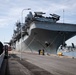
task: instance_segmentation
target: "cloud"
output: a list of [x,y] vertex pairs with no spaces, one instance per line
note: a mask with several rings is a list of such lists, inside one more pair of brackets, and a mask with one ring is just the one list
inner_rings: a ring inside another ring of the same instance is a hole
[[[1,13],[0,18],[1,16],[0,21],[0,27],[5,27],[6,24],[8,27],[8,24],[13,24],[18,20],[22,21],[21,20],[21,12],[24,8],[31,7],[31,11],[34,11],[32,12],[37,11],[42,11],[48,13],[46,15],[50,14],[51,13],[56,13],[61,16],[61,21],[62,23],[63,13],[63,8],[65,11],[65,22],[75,22],[73,21],[68,17],[76,16],[74,15],[76,14],[75,11],[76,13],[75,6],[76,8],[76,4],[75,0],[71,1],[71,0],[70,1],[66,0],[63,1],[59,0],[60,1],[53,0],[55,1],[51,0],[53,1],[46,0],[42,1],[42,0],[37,1],[33,0],[28,0],[26,3],[26,0],[20,1],[22,0],[15,0],[17,1],[13,0],[15,1],[5,0],[7,1],[3,2],[2,3],[0,6],[2,6],[2,8],[0,7],[1,10],[3,8],[2,14],[1,12],[0,15]],[[26,14],[26,10],[24,13],[24,17]],[[2,17],[2,21],[1,19]]]
[[[76,15],[76,9],[75,11],[76,5],[76,1],[74,0],[68,0],[70,1],[66,0],[62,1],[61,0],[55,1],[57,0],[52,1],[54,0],[49,1],[51,0],[42,0],[44,1],[40,0],[36,1],[37,0],[27,0],[29,1],[25,0],[21,1],[22,0],[15,0],[11,1],[13,0],[9,1],[11,0],[7,0],[4,2],[5,1],[0,1],[1,2],[0,6],[0,10],[1,8],[2,10],[0,13],[1,14],[0,17],[1,17],[0,20],[0,25],[1,23],[0,27],[6,27],[3,25],[13,24],[18,20],[22,21],[21,20],[21,13],[22,9],[26,8],[31,7],[31,11],[34,11],[32,12],[37,11],[42,11],[48,13],[47,15],[51,13],[56,13],[62,17],[60,18],[63,18],[63,8],[65,11],[65,18],[69,20],[65,20],[67,23],[67,21],[70,22],[70,21],[74,22],[76,21],[72,21],[69,17],[72,17]],[[24,13],[26,14],[26,10]],[[2,17],[2,21],[1,19]],[[60,20],[62,21],[62,19]]]
[[[65,12],[64,13],[64,21],[67,22],[72,23],[76,23],[76,16],[75,18],[76,14],[76,9],[75,11],[76,7],[76,0],[4,0],[6,1],[0,0],[0,29],[6,29],[13,30],[14,27],[16,22],[18,21],[16,20],[20,20],[21,22],[21,13],[23,9],[27,8],[31,8],[31,11],[35,12],[36,11],[41,11],[47,13],[46,16],[48,15],[48,17],[50,13],[55,13],[61,16],[61,18],[59,22],[63,22],[63,8]],[[24,11],[23,16],[25,17],[27,15],[28,11]],[[12,33],[12,31],[9,32]]]
[[8,26],[8,23],[7,25],[8,21],[7,19],[0,19],[0,28],[4,28],[4,27]]
[[8,12],[7,15],[0,18],[0,28],[4,28],[2,27],[6,28],[5,27],[15,23],[18,19],[19,21],[19,19],[21,16],[21,9],[17,8],[13,8],[9,10],[9,14]]

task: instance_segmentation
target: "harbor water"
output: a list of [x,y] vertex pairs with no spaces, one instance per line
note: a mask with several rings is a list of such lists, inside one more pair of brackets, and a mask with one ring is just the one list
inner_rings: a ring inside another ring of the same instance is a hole
[[69,56],[76,57],[76,51],[72,52],[63,52],[63,55]]

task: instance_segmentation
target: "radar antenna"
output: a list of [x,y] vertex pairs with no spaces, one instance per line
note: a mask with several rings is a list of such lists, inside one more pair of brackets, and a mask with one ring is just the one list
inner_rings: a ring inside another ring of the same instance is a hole
[[33,12],[36,14],[33,16],[38,17],[42,17],[42,14],[46,14],[42,12]]
[[56,20],[57,21],[58,21],[60,17],[59,15],[55,14],[50,14],[54,20],[55,18]]

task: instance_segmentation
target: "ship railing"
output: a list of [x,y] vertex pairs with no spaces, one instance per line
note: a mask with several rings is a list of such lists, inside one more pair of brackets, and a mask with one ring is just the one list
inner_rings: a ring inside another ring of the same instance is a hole
[[0,69],[5,55],[5,51],[3,51],[3,52],[0,56]]

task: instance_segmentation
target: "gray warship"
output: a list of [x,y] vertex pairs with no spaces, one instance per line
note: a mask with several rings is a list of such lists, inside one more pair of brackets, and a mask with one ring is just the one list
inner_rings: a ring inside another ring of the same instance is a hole
[[16,29],[14,31],[13,36],[10,42],[11,42],[11,46],[12,46],[17,50],[19,50],[29,52],[38,52],[38,50],[43,49],[45,50],[45,52],[56,54],[58,49],[60,45],[65,45],[65,41],[76,35],[76,24],[60,23],[56,22],[60,19],[60,16],[56,14],[52,14],[48,15],[51,17],[46,17],[42,15],[46,14],[42,12],[34,12],[34,14],[31,13],[33,12],[28,12],[30,13],[26,16],[28,17],[25,17],[25,23],[23,23],[17,22],[16,25]]

